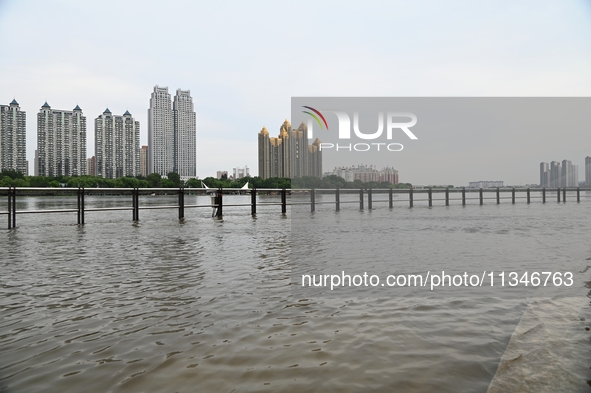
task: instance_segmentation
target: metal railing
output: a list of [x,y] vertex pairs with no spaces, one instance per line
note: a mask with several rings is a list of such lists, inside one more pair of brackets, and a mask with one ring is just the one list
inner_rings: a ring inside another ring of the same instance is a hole
[[[567,190],[574,197],[577,203],[581,201],[581,191],[591,191],[591,188],[528,188],[458,189],[438,188],[416,189],[269,189],[262,188],[246,190],[231,188],[206,189],[200,188],[56,188],[0,187],[0,196],[7,197],[8,210],[0,215],[8,215],[8,230],[16,227],[17,214],[62,213],[77,213],[77,223],[82,226],[85,222],[85,213],[105,211],[132,211],[132,221],[139,221],[139,210],[170,209],[178,209],[178,220],[184,220],[186,208],[212,208],[212,217],[223,218],[224,207],[250,207],[252,216],[257,215],[257,206],[281,206],[281,213],[286,214],[287,206],[309,205],[312,212],[316,210],[316,205],[335,204],[335,212],[340,210],[342,204],[359,204],[359,209],[364,210],[366,201],[368,210],[374,209],[374,203],[388,203],[388,208],[393,208],[395,202],[406,202],[411,209],[416,202],[426,202],[431,208],[434,201],[444,201],[445,206],[450,206],[450,201],[461,201],[461,205],[465,206],[469,200],[478,200],[481,206],[485,200],[496,200],[496,204],[500,204],[502,199],[510,199],[500,194],[510,194],[511,203],[515,204],[517,199],[525,199],[528,204],[534,199],[542,199],[542,203],[546,203],[547,199],[555,197],[557,202],[567,202]],[[16,210],[17,196],[37,196],[40,195],[77,195],[76,209]],[[85,195],[131,195],[131,206],[94,208],[85,208]],[[157,193],[167,195],[178,195],[178,204],[172,205],[140,206],[139,195],[153,195]],[[250,195],[250,203],[230,204],[223,204],[223,195],[235,193]],[[199,195],[210,195],[212,199],[211,204],[197,205],[186,205],[185,198],[186,194]],[[280,202],[257,202],[257,196],[263,194],[280,195]],[[317,194],[323,195],[334,194],[334,201],[317,200]],[[358,194],[358,199],[342,201],[340,196]],[[309,201],[300,201],[298,197],[309,195]],[[494,197],[484,197],[484,193],[495,193]],[[394,199],[401,195],[408,196],[404,199]],[[435,198],[434,194],[441,194],[444,198]],[[292,196],[289,204],[287,200],[288,194]],[[475,198],[467,195],[478,194]],[[375,199],[380,196],[388,199]],[[531,195],[537,192],[539,196]],[[426,198],[419,197],[426,194]]]

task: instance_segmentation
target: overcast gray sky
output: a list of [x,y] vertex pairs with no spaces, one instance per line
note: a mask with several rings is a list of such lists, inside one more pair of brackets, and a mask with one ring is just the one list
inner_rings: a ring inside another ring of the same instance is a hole
[[[585,0],[479,1],[266,1],[235,2],[175,1],[56,1],[0,0],[0,35],[3,39],[0,60],[0,103],[7,104],[15,97],[27,114],[27,152],[31,165],[36,145],[36,114],[45,100],[54,108],[71,110],[78,103],[87,117],[88,155],[94,155],[93,120],[107,107],[118,115],[128,110],[141,122],[141,144],[147,144],[147,110],[153,85],[167,86],[172,94],[178,88],[191,90],[197,114],[198,176],[204,177],[245,164],[257,173],[257,134],[264,124],[274,136],[285,119],[289,117],[291,96],[591,96],[591,2]],[[500,159],[497,164],[500,180],[517,184],[538,182],[538,162],[525,162],[519,167]],[[583,171],[584,154],[579,142],[570,147],[562,147],[545,160],[571,159]],[[400,177],[417,184],[430,184],[429,163],[414,169],[412,178]],[[438,183],[463,185],[474,179],[454,170]],[[532,137],[531,149],[552,150],[542,140]],[[587,154],[591,156],[591,135]]]

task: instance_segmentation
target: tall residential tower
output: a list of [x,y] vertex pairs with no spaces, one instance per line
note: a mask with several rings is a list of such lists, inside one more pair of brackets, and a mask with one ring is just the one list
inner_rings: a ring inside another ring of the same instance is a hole
[[178,89],[174,98],[174,103],[171,109],[171,98],[167,87],[155,86],[150,101],[150,108],[148,112],[148,140],[149,152],[148,157],[149,173],[158,173],[165,176],[170,172],[177,172],[183,180],[196,176],[196,116],[189,90]]
[[155,86],[150,101],[150,107],[148,111],[148,140],[149,152],[148,157],[149,173],[157,173],[164,176],[174,171],[174,143],[173,120],[173,115],[171,107],[171,98],[167,87],[163,87]]
[[190,90],[185,90],[177,89],[173,104],[174,134],[174,171],[180,175],[181,179],[186,180],[196,177],[196,115],[194,109]]
[[0,105],[0,170],[13,170],[22,173],[23,175],[27,173],[26,148],[26,112],[20,110],[20,106],[14,98],[9,105]]
[[100,116],[95,119],[95,146],[96,168],[96,176],[101,176],[105,178],[134,177],[140,174],[140,127],[139,122],[134,119],[128,110],[121,116],[113,115],[108,108]]
[[297,129],[293,129],[289,121],[286,119],[280,128],[279,136],[276,138],[270,137],[268,131],[264,126],[258,135],[259,177],[265,179],[273,177],[296,178],[294,177],[312,176],[320,178],[322,175],[322,153],[319,148],[321,140],[317,139],[310,145],[308,145],[308,138],[307,127],[303,122]]
[[547,188],[545,187],[550,187],[550,168],[548,163],[544,162],[543,162],[541,163],[540,164],[540,187]]
[[37,116],[37,146],[38,174],[42,176],[77,176],[86,174],[86,118],[78,105],[71,111],[53,109],[46,103],[41,108]]

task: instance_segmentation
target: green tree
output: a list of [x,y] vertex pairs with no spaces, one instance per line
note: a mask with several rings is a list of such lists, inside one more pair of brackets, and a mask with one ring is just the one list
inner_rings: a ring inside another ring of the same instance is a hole
[[192,178],[187,181],[186,187],[193,188],[201,188],[201,180],[194,178]]
[[0,172],[0,178],[8,177],[11,179],[24,179],[24,175],[20,172],[18,172],[14,170],[9,170],[5,169]]
[[156,173],[152,173],[147,176],[147,179],[150,183],[152,188],[158,188],[162,187],[162,180],[163,180],[160,174]]
[[182,182],[179,174],[175,172],[169,172],[167,175],[168,179],[171,183],[173,188],[174,187],[181,187],[183,186],[183,182]]

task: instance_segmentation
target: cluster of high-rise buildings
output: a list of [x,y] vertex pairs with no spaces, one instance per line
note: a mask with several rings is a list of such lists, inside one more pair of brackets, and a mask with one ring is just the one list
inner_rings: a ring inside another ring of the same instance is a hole
[[240,179],[246,177],[250,177],[250,170],[248,166],[243,166],[245,167],[234,167],[232,173],[233,174],[229,176],[228,171],[217,171],[216,178],[219,179],[230,179],[235,180]]
[[399,176],[398,171],[390,167],[385,167],[379,170],[374,165],[367,166],[362,164],[362,165],[347,167],[335,167],[332,172],[325,172],[323,176],[335,175],[344,179],[345,181],[350,182],[357,180],[364,182],[386,182],[394,185],[399,183]]
[[148,166],[151,173],[158,173],[164,176],[171,172],[176,172],[184,181],[196,177],[196,116],[190,91],[177,89],[173,102],[167,88],[155,86],[150,101],[150,108],[148,112]]
[[[151,98],[148,113],[148,146],[140,146],[140,123],[127,111],[122,115],[115,115],[108,108],[94,120],[95,155],[87,159],[87,130],[86,117],[78,104],[73,110],[53,109],[46,101],[37,114],[37,148],[35,152],[34,167],[35,175],[50,176],[78,176],[86,174],[108,178],[131,177],[156,173],[165,176],[172,171],[178,173],[183,180],[196,177],[196,118],[190,91],[178,89],[173,102],[166,87],[155,86]],[[6,169],[28,174],[28,163],[26,159],[26,112],[22,111],[17,101],[13,100],[9,105],[0,105],[0,170]]]
[[[549,163],[545,162],[540,163],[540,187],[558,188],[559,187],[579,187],[578,165],[573,165],[570,160],[563,160],[562,163],[558,161],[553,161]],[[589,175],[589,168],[587,164],[589,157],[586,157],[586,180]],[[591,185],[591,183],[586,183],[586,185]]]
[[310,146],[308,143],[308,137],[307,126],[302,122],[298,128],[294,129],[287,119],[280,128],[279,137],[270,137],[269,132],[264,126],[258,134],[258,147],[259,177],[265,179],[275,177],[291,178],[307,176],[322,177],[322,153],[320,149],[320,140],[317,138]]

